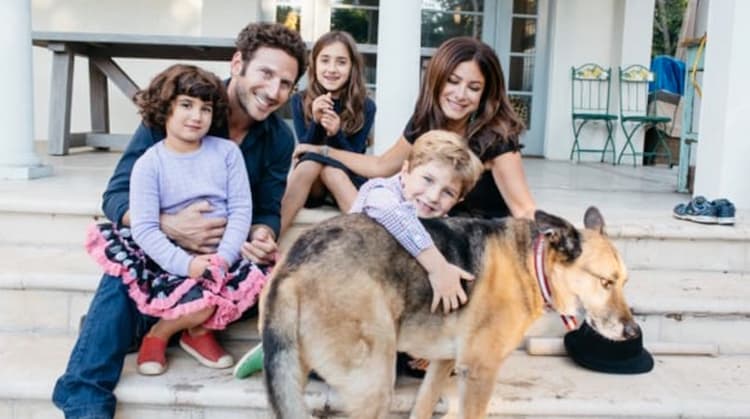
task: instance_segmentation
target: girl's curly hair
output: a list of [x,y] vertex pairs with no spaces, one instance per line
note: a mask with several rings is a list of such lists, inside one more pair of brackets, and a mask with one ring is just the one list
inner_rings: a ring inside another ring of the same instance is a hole
[[192,65],[176,64],[171,66],[153,78],[148,87],[136,93],[134,99],[145,124],[151,127],[165,128],[167,119],[171,114],[174,101],[178,95],[185,95],[201,99],[205,102],[211,102],[213,107],[211,127],[215,128],[224,124],[227,116],[227,98],[225,86],[219,78],[213,73]]

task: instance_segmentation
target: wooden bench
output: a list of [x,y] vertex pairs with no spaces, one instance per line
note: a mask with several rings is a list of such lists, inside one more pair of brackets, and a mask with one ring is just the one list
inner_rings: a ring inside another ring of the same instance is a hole
[[[32,36],[32,45],[49,49],[52,53],[52,68],[48,131],[49,141],[48,152],[52,155],[66,155],[70,147],[91,146],[99,148],[123,148],[131,136],[110,133],[109,122],[108,79],[130,100],[140,88],[112,58],[124,58],[229,61],[235,50],[234,38],[121,34],[105,33],[45,32],[33,31]],[[89,59],[89,78],[91,118],[91,131],[83,133],[70,133],[70,123],[74,62],[74,56],[83,56]]]

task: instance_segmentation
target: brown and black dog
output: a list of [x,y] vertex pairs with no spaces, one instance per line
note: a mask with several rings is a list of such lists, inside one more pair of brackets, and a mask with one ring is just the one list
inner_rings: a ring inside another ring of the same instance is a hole
[[364,215],[343,215],[314,226],[299,237],[276,269],[260,306],[266,388],[273,409],[278,418],[293,419],[309,417],[302,395],[309,372],[313,369],[338,391],[351,418],[384,418],[388,413],[395,377],[396,350],[431,361],[410,417],[430,419],[445,382],[454,368],[459,379],[460,418],[484,418],[501,362],[520,344],[528,327],[546,310],[535,270],[543,270],[548,282],[552,308],[562,314],[574,315],[582,304],[588,323],[604,336],[618,341],[639,334],[622,291],[628,273],[616,248],[603,232],[604,222],[597,208],[588,208],[584,218],[585,230],[578,231],[565,220],[537,210],[534,221],[512,218],[489,220],[454,218],[423,220],[437,247],[450,262],[476,275],[475,281],[466,283],[469,303],[448,315],[430,312],[432,292],[426,273],[386,230]]

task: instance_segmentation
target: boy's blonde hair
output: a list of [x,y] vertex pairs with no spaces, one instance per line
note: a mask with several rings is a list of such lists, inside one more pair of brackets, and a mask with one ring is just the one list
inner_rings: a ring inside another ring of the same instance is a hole
[[457,134],[446,130],[431,130],[419,136],[414,143],[407,159],[409,172],[416,167],[436,160],[451,167],[454,172],[454,177],[460,180],[461,186],[460,198],[463,198],[476,184],[484,169],[480,160],[469,148],[464,138]]

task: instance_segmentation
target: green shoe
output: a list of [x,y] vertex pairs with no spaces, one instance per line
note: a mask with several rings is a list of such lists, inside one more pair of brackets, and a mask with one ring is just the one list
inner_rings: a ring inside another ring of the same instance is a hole
[[263,354],[262,343],[260,343],[246,353],[237,363],[233,371],[233,375],[238,379],[244,379],[262,370],[263,368]]

